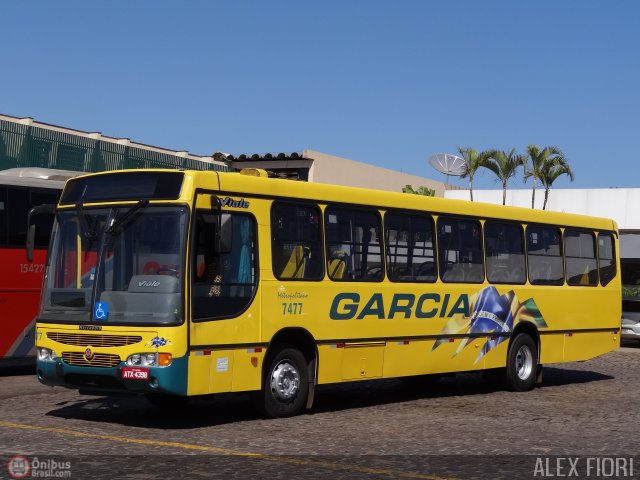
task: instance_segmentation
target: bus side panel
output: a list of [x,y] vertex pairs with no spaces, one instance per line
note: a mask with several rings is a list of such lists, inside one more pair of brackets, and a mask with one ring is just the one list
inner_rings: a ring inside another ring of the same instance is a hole
[[610,286],[604,287],[586,287],[567,286],[545,291],[537,295],[542,299],[538,304],[551,330],[574,330],[601,328],[615,328],[620,326],[621,318],[621,302],[620,291]]
[[261,374],[265,351],[262,349],[246,348],[248,349],[236,349],[233,353],[233,378],[231,391],[239,392],[242,391],[259,390],[261,386]]
[[[201,395],[211,393],[210,386],[211,381],[210,377],[212,357],[210,353],[206,355],[204,351],[190,352],[188,359],[188,371],[187,394],[190,395]],[[229,381],[228,385],[224,385],[225,388],[231,385]]]
[[541,331],[540,338],[540,364],[559,363],[564,360],[564,333],[552,333],[546,334]]
[[341,371],[343,380],[354,380],[372,378],[380,378],[383,374],[383,362],[386,348],[382,345],[378,346],[370,346],[354,344],[347,344],[344,349],[343,359]]
[[261,385],[261,374],[264,357],[264,350],[257,352],[255,348],[248,349],[220,350],[200,350],[192,351],[189,357],[189,372],[188,395],[197,395],[235,391],[242,391],[259,390]]
[[577,361],[590,359],[608,352],[619,347],[620,342],[619,338],[620,336],[618,332],[612,330],[608,332],[580,332],[568,333],[564,335],[564,361]]
[[337,348],[336,344],[326,345],[318,345],[319,362],[318,375],[318,384],[335,383],[342,381],[342,370],[344,348]]
[[[191,351],[189,357],[189,394],[201,394],[260,389],[263,355],[250,346],[260,344],[260,290],[256,295],[248,309],[237,317],[233,318],[196,322],[189,322]],[[230,348],[235,344],[247,345],[247,348]],[[218,346],[230,346],[221,350]],[[257,365],[252,364],[252,357],[257,357],[253,361]]]
[[[485,361],[484,368],[488,369],[497,368],[505,368],[509,345],[511,338],[505,338],[502,342],[495,347],[484,357]],[[483,339],[478,339],[478,341],[482,341],[483,343],[487,340]]]
[[0,262],[3,272],[0,278],[0,328],[3,333],[0,337],[0,358],[35,356],[34,333],[35,324],[33,320],[38,311],[46,251],[40,250],[34,251],[34,259],[32,263],[27,262],[24,249],[0,249]]
[[[385,354],[384,377],[389,378],[405,376],[462,371],[472,371],[485,368],[485,356],[480,355],[485,342],[485,338],[475,339],[452,338],[446,339],[435,346],[436,342],[432,340],[404,341],[388,342]],[[491,351],[490,355],[500,355],[500,353]]]
[[432,341],[420,340],[406,342],[402,341],[388,341],[385,349],[384,378],[390,378],[402,376],[419,375],[428,372],[430,365],[432,369],[434,366],[429,360],[429,356],[433,343]]

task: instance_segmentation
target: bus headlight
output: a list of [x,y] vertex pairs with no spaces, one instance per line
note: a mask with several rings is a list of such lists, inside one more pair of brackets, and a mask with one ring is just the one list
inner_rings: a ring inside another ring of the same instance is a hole
[[156,366],[157,364],[157,355],[154,353],[149,353],[147,354],[143,354],[141,358],[141,364],[144,366]]
[[48,348],[41,347],[39,348],[38,349],[38,360],[43,361],[53,361],[57,360],[58,357],[56,353]]
[[136,354],[129,356],[126,362],[128,366],[129,365],[134,366],[140,365],[141,359],[141,355],[139,354]]
[[151,367],[156,367],[158,366],[163,367],[171,365],[172,361],[172,355],[169,353],[138,353],[130,355],[125,362],[128,366]]

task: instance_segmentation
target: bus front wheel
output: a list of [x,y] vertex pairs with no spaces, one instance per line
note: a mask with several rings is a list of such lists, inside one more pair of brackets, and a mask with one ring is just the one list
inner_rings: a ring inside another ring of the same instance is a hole
[[307,361],[300,351],[291,347],[286,347],[279,350],[275,355],[271,357],[266,371],[262,390],[260,394],[260,406],[263,413],[272,418],[290,417],[299,413],[305,404],[309,390]]
[[524,333],[519,333],[514,339],[509,348],[505,376],[505,384],[508,389],[514,391],[528,391],[534,388],[536,377],[538,357],[537,345],[531,336]]

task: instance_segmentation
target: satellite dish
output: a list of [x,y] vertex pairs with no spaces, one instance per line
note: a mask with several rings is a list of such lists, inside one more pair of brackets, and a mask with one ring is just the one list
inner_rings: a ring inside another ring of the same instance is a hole
[[429,156],[428,162],[431,166],[440,172],[446,174],[448,183],[448,176],[460,176],[464,174],[466,167],[466,163],[464,159],[456,155],[444,153],[440,153]]

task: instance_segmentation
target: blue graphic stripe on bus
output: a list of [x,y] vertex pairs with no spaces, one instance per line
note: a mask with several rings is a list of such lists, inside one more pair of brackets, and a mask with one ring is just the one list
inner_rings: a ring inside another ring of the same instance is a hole
[[107,320],[108,316],[108,304],[105,302],[96,302],[94,312],[94,319],[97,320]]
[[[489,286],[471,297],[471,317],[456,317],[451,319],[442,330],[441,335],[460,334],[467,334],[471,336],[462,340],[452,357],[457,355],[472,342],[483,341],[473,337],[474,334],[496,333],[498,335],[486,337],[484,345],[473,363],[478,362],[481,358],[508,338],[508,335],[499,335],[512,332],[514,325],[523,320],[530,321],[542,328],[548,327],[533,299],[527,299],[524,303],[519,302],[513,290],[501,296],[494,286]],[[447,341],[445,336],[434,343],[433,350]]]

